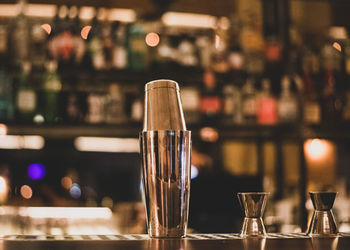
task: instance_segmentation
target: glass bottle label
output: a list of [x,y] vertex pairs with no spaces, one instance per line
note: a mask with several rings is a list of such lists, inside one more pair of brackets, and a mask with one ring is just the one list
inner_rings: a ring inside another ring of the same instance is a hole
[[243,115],[248,116],[255,116],[256,114],[256,102],[255,98],[249,98],[245,99],[242,105],[242,109]]
[[218,113],[220,110],[220,99],[217,97],[205,97],[201,99],[200,104],[200,108],[201,112],[206,113]]
[[308,123],[318,123],[320,122],[321,112],[319,104],[317,102],[309,101],[305,103],[304,108],[304,121]]
[[276,114],[276,101],[272,98],[265,98],[259,102],[258,118],[258,122],[261,124],[272,124],[276,123],[277,119]]
[[20,90],[18,94],[18,96],[17,105],[19,110],[27,112],[31,112],[35,110],[36,106],[36,95],[34,91],[32,90]]

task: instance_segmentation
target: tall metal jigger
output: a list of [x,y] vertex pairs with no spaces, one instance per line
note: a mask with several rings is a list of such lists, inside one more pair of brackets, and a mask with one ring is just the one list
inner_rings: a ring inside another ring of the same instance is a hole
[[338,235],[338,232],[335,220],[332,212],[332,208],[337,194],[336,192],[310,192],[310,197],[312,201],[314,207],[314,211],[307,232],[308,235],[312,237],[334,237]]
[[145,89],[145,104],[143,130],[140,134],[140,151],[142,159],[142,175],[144,194],[144,200],[146,208],[148,233],[150,237],[162,238],[171,237],[185,237],[187,228],[188,220],[190,185],[191,132],[186,130],[185,121],[180,96],[178,84],[174,81],[168,80],[156,80],[146,84]]
[[245,216],[240,236],[243,238],[253,237],[266,238],[266,232],[262,217],[266,205],[268,193],[264,192],[248,192],[246,193],[238,193],[238,198],[242,208],[244,211]]

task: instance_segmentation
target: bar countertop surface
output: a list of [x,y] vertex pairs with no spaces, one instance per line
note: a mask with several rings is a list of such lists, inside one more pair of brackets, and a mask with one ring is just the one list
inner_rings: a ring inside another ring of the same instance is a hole
[[54,250],[58,249],[97,250],[116,250],[120,249],[127,250],[205,250],[231,250],[235,249],[252,250],[326,250],[346,250],[350,249],[350,234],[341,234],[337,237],[327,238],[311,238],[301,234],[269,234],[266,239],[254,238],[241,239],[237,234],[189,234],[186,238],[178,239],[151,239],[146,235],[87,235],[65,236],[49,236],[11,235],[1,237],[1,245],[0,250],[24,250],[45,249]]

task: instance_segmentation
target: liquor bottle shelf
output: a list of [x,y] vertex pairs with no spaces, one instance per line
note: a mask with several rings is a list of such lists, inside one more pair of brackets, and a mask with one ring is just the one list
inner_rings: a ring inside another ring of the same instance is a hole
[[[314,138],[321,138],[335,140],[346,140],[350,139],[350,124],[324,125],[283,124],[267,126],[257,125],[242,125],[222,124],[213,127],[218,133],[220,140],[230,139],[257,140],[293,139],[291,140]],[[107,137],[137,138],[140,131],[142,131],[142,123],[136,123],[113,124],[89,125],[91,124],[77,125],[23,125],[11,124],[7,127],[9,135],[40,135],[44,137],[55,139],[64,138],[72,138],[80,136]],[[192,131],[193,138],[197,138],[201,136],[200,132],[202,128],[209,127],[202,124],[189,124],[188,129]]]

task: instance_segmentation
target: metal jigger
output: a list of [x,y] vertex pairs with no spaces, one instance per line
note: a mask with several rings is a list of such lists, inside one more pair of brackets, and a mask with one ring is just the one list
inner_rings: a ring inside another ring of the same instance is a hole
[[268,193],[262,192],[251,192],[249,193],[238,193],[238,197],[242,208],[244,210],[245,216],[240,236],[244,238],[247,237],[266,237],[266,232],[262,218],[266,204]]
[[331,209],[332,209],[336,196],[337,192],[309,192],[310,196],[315,210],[314,210],[312,218],[307,231],[307,235],[314,237],[336,237],[338,232],[337,228],[333,214]]
[[181,102],[178,84],[170,80],[158,80],[147,83],[145,87],[145,98],[144,123],[143,130],[140,134],[140,149],[142,160],[142,174],[144,194],[144,198],[146,209],[148,233],[150,237],[162,238],[163,237],[184,237],[186,234],[188,219],[190,187],[190,176],[191,136],[191,132],[186,130],[186,127]]

